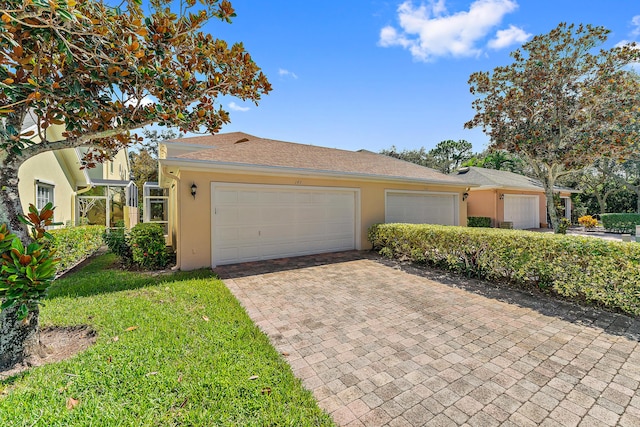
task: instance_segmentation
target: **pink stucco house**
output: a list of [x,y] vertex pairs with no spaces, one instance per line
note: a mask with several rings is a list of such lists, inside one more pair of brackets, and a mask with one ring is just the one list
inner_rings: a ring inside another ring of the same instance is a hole
[[[492,218],[492,227],[499,227],[504,222],[511,222],[515,229],[546,228],[548,224],[546,198],[541,183],[531,178],[510,172],[476,167],[464,167],[454,173],[457,177],[470,184],[478,185],[470,188],[467,199],[467,216],[487,217]],[[570,195],[580,191],[567,188],[556,187],[564,206],[564,214],[566,218],[571,219],[571,202]]]

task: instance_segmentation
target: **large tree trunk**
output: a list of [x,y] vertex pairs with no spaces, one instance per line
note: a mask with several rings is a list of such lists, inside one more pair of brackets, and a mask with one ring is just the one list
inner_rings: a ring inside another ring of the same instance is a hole
[[548,213],[554,233],[559,233],[559,219],[557,214],[556,207],[554,201],[553,189],[553,185],[548,185],[548,183],[544,183],[547,208]]
[[17,157],[16,155],[10,154],[6,151],[0,150],[0,183],[2,183],[0,194],[0,224],[5,223],[11,232],[17,236],[24,243],[30,243],[31,239],[25,226],[18,220],[18,215],[23,213],[19,196],[18,177],[18,171],[23,159]]
[[601,215],[606,213],[606,201],[608,193],[603,196],[603,195],[597,191],[597,189],[593,192],[596,197],[599,207],[600,213]]
[[24,321],[18,320],[18,307],[14,306],[0,312],[0,370],[9,368],[17,363],[21,363],[30,356],[39,354],[44,350],[40,341],[39,326],[39,310],[37,306],[31,309],[28,316]]
[[[39,337],[39,311],[37,306],[31,309],[26,321],[18,321],[17,316],[18,306],[0,311],[0,369],[5,369],[16,363],[20,363],[26,358],[34,354],[40,353],[42,349]],[[0,180],[2,187],[0,191],[0,223],[5,223],[11,232],[17,236],[24,243],[30,243],[31,239],[26,228],[18,219],[18,214],[22,213],[21,204],[18,191],[18,169],[22,160],[4,151],[0,151]]]

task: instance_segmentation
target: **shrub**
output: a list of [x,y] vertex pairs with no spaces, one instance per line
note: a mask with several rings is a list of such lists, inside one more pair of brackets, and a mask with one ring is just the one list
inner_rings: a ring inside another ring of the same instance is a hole
[[67,227],[59,229],[51,230],[50,233],[53,237],[51,244],[56,250],[56,255],[60,260],[57,267],[58,273],[63,272],[71,268],[97,251],[104,243],[103,236],[105,228],[104,226],[91,225],[93,226],[87,226]]
[[407,259],[486,279],[506,281],[516,286],[535,286],[579,302],[585,301],[635,315],[640,314],[640,245],[610,241],[588,237],[557,235],[524,231],[428,225],[400,224],[380,224],[370,227],[368,236],[375,249],[384,255]]
[[161,225],[153,223],[140,223],[133,227],[130,232],[129,239],[133,262],[141,267],[148,268],[164,268],[168,262],[168,256],[164,236],[164,231]]
[[491,227],[491,218],[487,217],[475,217],[471,216],[473,217],[468,217],[467,224],[468,227],[483,227],[487,228]]
[[558,234],[563,234],[564,236],[567,232],[567,230],[571,225],[571,223],[569,219],[563,217],[563,218],[560,219],[558,226]]
[[578,218],[578,223],[587,229],[592,229],[596,227],[598,222],[597,220],[590,215],[585,215]]
[[124,221],[117,221],[115,228],[105,230],[104,237],[105,242],[110,250],[120,258],[123,264],[127,265],[131,265],[133,261],[131,248],[128,241],[126,232],[125,230]]
[[46,229],[50,226],[55,225],[52,220],[54,209],[51,203],[47,203],[39,212],[32,203],[26,216],[19,215],[18,219],[29,227],[31,236],[34,241],[25,246],[17,236],[10,232],[6,224],[0,224],[0,310],[14,309],[18,320],[24,320],[28,324],[27,317],[30,311],[38,311],[38,306],[44,298],[49,287],[55,278],[57,260],[55,256],[55,250],[50,248],[49,242],[54,238]]
[[601,215],[601,220],[606,231],[610,231],[616,233],[628,233],[635,234],[635,226],[640,224],[640,214],[630,213],[608,213]]

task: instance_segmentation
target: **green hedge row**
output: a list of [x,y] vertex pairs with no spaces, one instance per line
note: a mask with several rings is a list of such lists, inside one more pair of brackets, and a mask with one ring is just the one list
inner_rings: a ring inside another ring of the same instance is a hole
[[601,220],[606,231],[618,233],[626,233],[635,234],[635,229],[636,225],[640,225],[640,214],[632,213],[609,213],[605,214],[601,214]]
[[470,227],[479,227],[490,228],[491,226],[491,218],[489,217],[476,217],[470,216],[467,220],[467,226]]
[[54,237],[53,247],[56,249],[56,257],[61,259],[56,268],[59,273],[67,270],[94,253],[104,244],[103,235],[105,230],[105,226],[79,226],[75,227],[67,227],[49,231]]
[[640,244],[608,241],[589,237],[567,236],[512,230],[405,224],[380,224],[370,227],[368,236],[375,249],[385,256],[407,259],[490,280],[506,281],[518,286],[534,286],[551,291],[578,302],[588,302],[635,315],[640,314]]

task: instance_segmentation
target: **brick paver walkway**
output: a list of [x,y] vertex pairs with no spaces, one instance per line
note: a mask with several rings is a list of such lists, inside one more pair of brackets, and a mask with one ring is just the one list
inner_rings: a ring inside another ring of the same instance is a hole
[[250,315],[288,360],[294,372],[314,394],[320,404],[340,426],[388,426],[457,425],[486,426],[510,425],[533,426],[640,426],[640,347],[638,343],[639,321],[627,317],[586,309],[515,291],[495,289],[469,280],[466,289],[447,279],[435,281],[417,274],[408,273],[367,253],[349,252],[340,254],[254,263],[220,268],[216,270]]

